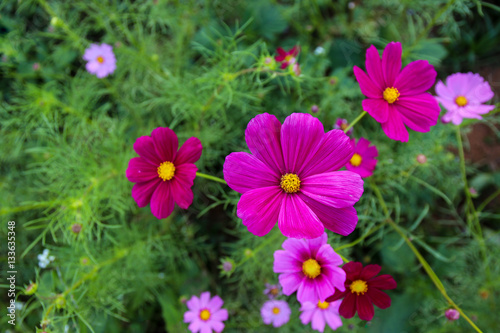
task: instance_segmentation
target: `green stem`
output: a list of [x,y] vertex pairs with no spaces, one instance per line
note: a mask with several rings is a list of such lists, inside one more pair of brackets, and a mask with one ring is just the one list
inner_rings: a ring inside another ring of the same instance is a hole
[[496,197],[500,195],[500,189],[499,189],[491,195],[485,200],[481,203],[477,209],[477,212],[480,212]]
[[204,178],[221,183],[226,184],[227,186],[227,182],[224,180],[220,178],[213,176],[198,172],[196,172],[196,176],[198,176]]
[[350,123],[346,129],[344,129],[344,133],[348,133],[346,132],[350,129],[359,121],[367,114],[367,111],[363,111],[351,124]]

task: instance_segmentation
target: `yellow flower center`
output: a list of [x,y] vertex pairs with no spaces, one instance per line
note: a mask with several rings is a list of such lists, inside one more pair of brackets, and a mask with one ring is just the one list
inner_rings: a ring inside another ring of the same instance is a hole
[[102,56],[98,56],[97,59],[97,60],[99,63],[103,63],[104,62],[104,58]]
[[287,193],[295,193],[299,191],[301,182],[299,178],[296,174],[288,173],[281,177],[280,187]]
[[467,105],[468,101],[467,101],[466,97],[462,96],[458,96],[455,100],[455,103],[459,106],[461,107]]
[[284,60],[285,62],[289,63],[294,61],[294,57],[291,55],[287,55]]
[[362,295],[367,292],[368,288],[368,286],[366,282],[362,280],[356,280],[350,285],[350,289],[352,293],[356,293],[357,295],[361,294]]
[[318,307],[321,309],[327,309],[329,306],[329,302],[323,301],[324,302],[318,301]]
[[313,279],[320,275],[321,271],[321,267],[318,262],[314,259],[307,259],[303,264],[302,269],[304,274],[309,278]]
[[158,175],[163,181],[170,180],[174,177],[175,171],[175,167],[173,163],[168,161],[160,164],[160,165],[157,169]]
[[383,97],[387,102],[391,104],[398,100],[398,98],[400,95],[399,91],[395,88],[393,87],[389,87],[385,89],[383,93]]
[[362,161],[362,157],[359,154],[355,153],[352,157],[350,161],[351,165],[352,165],[356,167],[360,165]]
[[211,314],[209,310],[205,309],[201,311],[199,316],[202,320],[206,321],[210,318]]
[[280,309],[278,307],[274,307],[272,310],[273,314],[277,314],[276,315],[280,313]]

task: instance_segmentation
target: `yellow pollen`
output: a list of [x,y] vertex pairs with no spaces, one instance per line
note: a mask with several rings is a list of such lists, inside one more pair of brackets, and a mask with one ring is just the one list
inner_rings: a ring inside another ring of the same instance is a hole
[[272,310],[273,314],[279,314],[280,313],[280,309],[278,307],[274,307]]
[[329,302],[323,301],[324,302],[318,301],[318,307],[321,309],[327,309],[329,306]]
[[285,62],[289,63],[294,60],[294,57],[291,55],[287,55],[284,60]]
[[282,175],[280,185],[283,190],[287,193],[295,193],[299,191],[301,182],[299,178],[296,174],[289,173]]
[[362,295],[367,292],[368,288],[368,286],[366,282],[362,280],[355,280],[349,287],[352,293],[356,293],[357,295],[361,294]]
[[351,165],[352,165],[356,167],[360,165],[362,161],[362,157],[359,154],[355,153],[352,157],[350,161]]
[[399,91],[395,88],[393,87],[389,87],[385,89],[383,93],[383,97],[387,102],[391,104],[398,100],[398,98],[400,95]]
[[462,96],[458,96],[455,100],[455,103],[459,106],[461,107],[467,105],[468,101],[467,101],[466,97]]
[[278,293],[278,289],[276,288],[272,288],[270,291],[271,294],[276,296]]
[[307,259],[303,264],[302,269],[304,274],[309,278],[313,279],[320,275],[321,271],[321,267],[318,262],[314,259]]
[[99,63],[103,63],[104,62],[104,58],[102,56],[98,56],[97,59],[97,60]]
[[160,165],[157,169],[158,174],[159,178],[163,179],[163,181],[170,180],[174,177],[175,171],[175,167],[173,163],[168,161],[160,164]]
[[211,314],[209,310],[205,309],[201,311],[199,316],[202,320],[206,321],[210,318]]

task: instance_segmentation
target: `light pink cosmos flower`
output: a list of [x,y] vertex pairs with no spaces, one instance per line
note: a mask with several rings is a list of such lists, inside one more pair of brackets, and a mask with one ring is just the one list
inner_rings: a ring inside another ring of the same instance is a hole
[[226,157],[224,165],[224,178],[232,189],[243,194],[238,204],[237,215],[250,232],[258,236],[266,235],[277,222],[282,233],[287,237],[300,238],[315,238],[321,236],[325,228],[342,235],[349,235],[354,229],[358,220],[356,211],[353,206],[363,194],[363,182],[358,174],[348,171],[336,171],[345,165],[352,157],[353,149],[347,136],[341,130],[332,130],[325,134],[323,126],[319,120],[311,115],[295,113],[287,117],[283,126],[275,116],[266,113],[257,116],[249,122],[245,133],[246,141],[251,153],[241,152],[232,153]]
[[447,77],[446,81],[446,85],[440,80],[435,87],[437,95],[436,99],[449,111],[442,117],[442,121],[446,123],[451,121],[455,125],[459,125],[464,118],[482,119],[481,115],[489,112],[496,107],[493,105],[484,105],[482,104],[493,98],[494,94],[488,82],[483,79],[480,75],[469,72],[470,73],[456,73]]
[[418,60],[410,63],[401,70],[402,62],[402,45],[398,42],[390,42],[385,48],[381,59],[377,50],[373,45],[369,47],[366,53],[366,73],[358,67],[354,66],[354,73],[359,84],[362,92],[367,98],[362,103],[363,109],[369,113],[377,122],[381,123],[382,129],[390,139],[407,142],[409,135],[405,125],[417,132],[430,132],[430,127],[436,125],[440,110],[438,103],[432,95],[426,92],[434,84],[437,74],[433,66],[424,60]]
[[363,178],[368,177],[372,175],[377,163],[376,157],[378,156],[378,151],[376,146],[368,146],[372,143],[366,139],[361,137],[356,145],[356,139],[352,139],[351,142],[354,148],[354,153],[351,159],[346,165],[347,170],[354,172],[358,174]]
[[193,193],[191,189],[197,170],[194,163],[200,158],[202,151],[202,145],[198,138],[192,137],[187,140],[178,151],[178,138],[174,131],[168,128],[158,127],[148,136],[139,137],[134,144],[134,149],[139,156],[131,159],[125,174],[130,182],[136,183],[132,189],[132,196],[139,207],[146,207],[150,202],[152,214],[159,219],[168,217],[173,211],[175,202],[181,209],[187,209],[193,201]]
[[92,44],[86,49],[84,54],[83,59],[87,61],[86,68],[89,73],[94,74],[99,78],[103,78],[114,72],[116,68],[116,59],[111,45],[103,43],[100,45],[96,44]]
[[312,302],[323,301],[335,292],[335,288],[345,290],[344,283],[346,279],[346,274],[344,270],[338,266],[343,263],[341,258],[327,242],[327,234],[323,232],[323,235],[314,239],[288,239],[283,242],[282,246],[285,250],[277,250],[274,254],[274,264],[273,269],[275,273],[280,273],[279,278],[280,283],[283,288],[283,293],[288,296],[297,290],[297,298],[300,303],[308,301]]
[[300,312],[302,311],[300,318],[303,324],[306,325],[312,321],[312,329],[323,332],[326,324],[333,330],[335,330],[341,326],[342,326],[342,321],[339,314],[339,309],[341,301],[336,301],[331,303],[324,301],[319,301],[314,303],[310,302],[305,302],[301,304]]
[[228,319],[228,313],[226,309],[222,309],[223,302],[221,298],[217,295],[211,298],[210,297],[210,292],[203,292],[200,296],[200,298],[193,296],[187,302],[188,311],[184,313],[184,323],[190,323],[188,329],[193,333],[201,332],[200,333],[222,332],[224,328],[224,321]]
[[272,284],[266,283],[265,285],[266,287],[263,292],[264,294],[268,296],[269,299],[274,299],[282,294],[281,288],[279,284]]
[[291,313],[290,307],[286,301],[280,300],[270,300],[265,302],[261,309],[261,315],[263,322],[267,325],[271,324],[275,327],[279,327],[285,324],[289,321]]

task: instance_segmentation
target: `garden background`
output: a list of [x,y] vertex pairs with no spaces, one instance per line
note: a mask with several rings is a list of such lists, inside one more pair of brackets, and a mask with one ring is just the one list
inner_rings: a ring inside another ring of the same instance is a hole
[[[233,151],[248,151],[243,137],[248,121],[263,112],[274,114],[282,121],[293,112],[314,114],[329,131],[339,117],[352,122],[361,112],[362,95],[351,68],[355,65],[364,68],[365,51],[371,43],[381,50],[390,41],[400,41],[403,46],[403,64],[423,58],[435,66],[439,81],[456,72],[479,72],[495,91],[494,103],[498,103],[500,90],[500,9],[494,1],[439,0],[305,1],[202,1],[24,1],[3,1],[0,5],[0,193],[2,285],[0,328],[13,332],[187,332],[187,324],[182,322],[185,300],[206,290],[221,297],[230,315],[224,332],[313,332],[298,319],[299,305],[294,296],[282,296],[293,310],[290,322],[278,329],[263,324],[259,309],[267,299],[263,292],[266,283],[277,283],[272,254],[285,239],[276,227],[264,238],[250,234],[235,215],[239,195],[224,184],[198,177],[193,187],[194,201],[188,210],[177,209],[167,219],[157,220],[147,208],[138,208],[130,194],[132,185],[124,175],[130,158],[137,156],[132,147],[136,139],[160,126],[174,129],[181,143],[193,135],[203,142],[203,155],[196,164],[201,172],[222,178],[224,158]],[[339,332],[470,332],[474,330],[464,316],[451,323],[443,316],[453,300],[482,332],[497,332],[500,289],[500,198],[500,128],[497,108],[480,121],[467,119],[460,127],[465,151],[465,166],[461,161],[455,125],[439,123],[428,133],[411,132],[408,144],[389,140],[372,117],[365,117],[354,126],[354,136],[369,138],[380,150],[375,174],[365,180],[365,192],[356,206],[360,220],[354,232],[346,238],[329,232],[329,244],[348,260],[380,264],[384,273],[393,275],[399,286],[389,292],[393,305],[387,310],[376,309],[375,318],[368,323],[357,318],[345,319]],[[8,325],[6,267],[7,221],[16,221],[17,281],[19,308],[16,327]],[[86,71],[82,53],[92,43],[112,44],[117,61],[115,72],[102,80]],[[299,44],[300,75],[288,70],[262,68],[265,57],[275,55],[278,47],[289,49]],[[47,268],[40,267],[37,257],[46,248],[55,259]],[[25,289],[32,281],[38,285],[35,295],[25,295]],[[224,271],[223,262],[232,262],[232,270]],[[419,154],[426,155],[425,163],[416,162]]]

